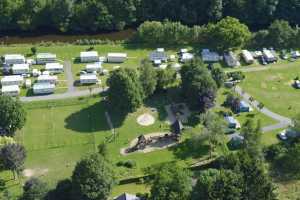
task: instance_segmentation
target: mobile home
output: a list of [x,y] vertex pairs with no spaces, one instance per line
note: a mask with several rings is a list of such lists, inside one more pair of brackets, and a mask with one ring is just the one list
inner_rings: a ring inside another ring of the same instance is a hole
[[85,69],[88,73],[97,72],[101,72],[102,68],[102,63],[100,62],[96,62],[98,63],[88,64],[86,65]]
[[5,85],[7,86],[2,86],[1,93],[2,91],[2,95],[14,96],[18,96],[20,93],[20,89],[18,85]]
[[11,76],[4,76],[1,80],[1,84],[2,86],[15,85],[22,85],[24,80],[22,76],[18,75],[15,75]]
[[38,53],[36,57],[36,63],[39,64],[53,63],[56,62],[56,54],[48,53]]
[[45,68],[45,70],[50,72],[51,73],[62,73],[64,70],[63,65],[59,63],[46,63]]
[[4,56],[4,64],[8,65],[19,64],[24,64],[25,62],[26,61],[24,56],[19,54],[8,54]]
[[57,76],[45,75],[40,75],[39,77],[38,75],[37,82],[40,83],[48,83],[55,84],[57,81]]
[[266,61],[269,62],[275,62],[277,59],[271,51],[267,49],[264,49],[263,51],[263,55]]
[[55,85],[50,83],[35,83],[33,86],[33,93],[36,94],[49,94],[53,93],[55,89]]
[[168,55],[163,51],[156,51],[158,50],[151,52],[149,56],[149,58],[152,62],[156,62],[155,61],[157,62],[160,61],[160,63],[163,62],[167,62],[168,58]]
[[211,51],[208,49],[203,49],[201,53],[202,58],[203,62],[219,62],[220,58],[219,54],[216,52]]
[[240,63],[235,55],[232,51],[229,52],[224,54],[224,59],[226,63],[229,67],[236,67],[240,66]]
[[12,67],[12,74],[17,75],[25,74],[29,73],[29,64],[14,64]]
[[252,54],[247,50],[242,50],[242,56],[246,63],[248,64],[252,64],[254,62],[254,58]]
[[127,54],[125,53],[108,53],[107,56],[107,62],[110,63],[120,63],[124,62],[127,58]]
[[80,55],[80,59],[82,63],[94,62],[98,62],[99,60],[98,52],[96,51],[89,51],[85,52],[81,52]]
[[80,83],[83,84],[94,84],[98,83],[98,79],[96,75],[94,74],[83,74],[81,75],[80,76]]

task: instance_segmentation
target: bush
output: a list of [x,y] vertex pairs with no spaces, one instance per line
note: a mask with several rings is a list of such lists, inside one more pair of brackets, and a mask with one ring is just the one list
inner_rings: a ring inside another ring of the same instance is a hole
[[116,164],[118,167],[122,167],[131,168],[129,169],[134,168],[136,167],[136,162],[133,160],[129,160],[125,161],[120,161]]

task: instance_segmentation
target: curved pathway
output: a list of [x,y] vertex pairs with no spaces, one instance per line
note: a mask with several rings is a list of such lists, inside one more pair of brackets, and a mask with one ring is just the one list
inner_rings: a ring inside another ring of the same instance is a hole
[[265,107],[264,106],[261,110],[259,107],[259,102],[255,100],[251,102],[249,99],[252,96],[247,93],[243,91],[241,87],[237,86],[235,86],[234,91],[242,97],[244,101],[245,101],[251,105],[260,112],[269,117],[273,119],[279,123],[276,124],[267,126],[262,128],[263,133],[264,132],[267,132],[278,129],[285,128],[292,124],[292,120],[289,118],[285,117],[273,112],[267,108]]

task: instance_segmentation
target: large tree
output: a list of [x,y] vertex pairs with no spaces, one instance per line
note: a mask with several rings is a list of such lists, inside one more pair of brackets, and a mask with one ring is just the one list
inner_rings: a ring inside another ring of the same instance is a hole
[[157,82],[157,74],[154,68],[150,62],[144,60],[140,68],[140,79],[143,89],[145,96],[146,97],[147,97],[151,96],[154,92],[156,88]]
[[83,159],[77,163],[73,172],[72,179],[72,186],[74,198],[80,200],[100,200],[98,199],[104,200],[108,198],[113,186],[116,182],[112,166],[104,157],[98,154],[93,154]]
[[156,167],[152,170],[154,170],[154,177],[151,183],[151,189],[150,191],[151,195],[150,199],[155,200],[167,200],[165,199],[172,200],[188,200],[190,196],[190,192],[192,191],[192,182],[191,175],[189,171],[178,166],[178,165],[171,163],[173,164],[163,164],[162,166]]
[[48,187],[46,183],[36,178],[32,178],[25,182],[25,183],[23,187],[23,194],[21,198],[23,200],[44,200],[45,197],[48,191]]
[[156,89],[159,90],[164,90],[171,86],[175,83],[177,75],[176,71],[173,68],[169,67],[165,68],[167,69],[161,69],[157,70],[157,82]]
[[24,125],[26,120],[26,114],[24,109],[20,101],[14,99],[8,96],[0,96],[0,128],[4,129],[7,134],[5,135],[14,135],[14,134],[17,129],[21,129]]
[[294,29],[289,25],[289,22],[282,20],[275,20],[270,26],[268,29],[269,34],[267,40],[268,38],[269,45],[271,45],[278,48],[287,48],[291,46],[295,37],[296,33]]
[[183,66],[180,72],[182,81],[182,91],[186,99],[188,104],[193,108],[204,112],[208,109],[214,106],[216,96],[217,88],[216,84],[211,75],[211,74],[201,61],[196,59],[191,62]]
[[218,88],[222,87],[226,79],[226,75],[224,71],[221,67],[218,67],[214,66],[211,70],[212,77],[215,81],[218,87]]
[[140,83],[138,75],[136,71],[136,70],[131,69],[127,68],[121,68],[123,69],[116,70],[111,73],[109,79],[108,77],[107,83],[109,87],[108,94],[108,98],[111,104],[114,108],[119,109],[120,112],[130,112],[134,111],[141,106],[144,98],[144,95],[141,83]]
[[10,144],[3,146],[0,151],[0,157],[3,167],[7,170],[11,170],[13,173],[15,178],[16,178],[15,174],[16,175],[20,174],[24,167],[24,163],[26,158],[26,153],[25,149],[22,145],[18,144]]

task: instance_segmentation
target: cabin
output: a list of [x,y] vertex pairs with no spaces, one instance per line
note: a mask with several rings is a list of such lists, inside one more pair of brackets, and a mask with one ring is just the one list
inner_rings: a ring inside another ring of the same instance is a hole
[[13,64],[12,69],[12,74],[17,75],[25,74],[29,73],[29,64],[24,63],[22,64]]
[[97,74],[83,74],[81,75],[80,76],[80,83],[83,84],[94,84],[98,83],[98,79],[96,75]]
[[51,73],[56,74],[64,72],[64,68],[62,64],[53,62],[54,63],[46,63],[45,68],[45,70],[50,72]]
[[85,52],[81,52],[80,55],[80,61],[83,63],[96,62],[100,61],[99,60],[98,52],[96,51],[89,51]]
[[229,67],[239,67],[241,65],[235,54],[231,51],[229,52],[224,54],[224,59],[226,63]]
[[23,55],[17,54],[6,54],[8,55],[4,55],[4,64],[8,66],[10,65],[17,64],[24,64],[26,61],[25,57]]
[[208,49],[203,49],[201,53],[202,58],[203,62],[218,62],[220,61],[220,57],[218,53],[216,52],[211,51]]
[[191,53],[182,53],[181,58],[180,56],[180,61],[183,63],[190,61],[194,58],[194,55]]
[[107,56],[107,62],[110,63],[121,63],[125,62],[125,61],[127,58],[127,54],[125,53],[108,53]]
[[33,86],[33,93],[36,94],[49,94],[54,93],[55,87],[55,85],[48,82],[43,82],[45,83],[35,83]]
[[234,129],[240,128],[240,125],[238,121],[232,116],[227,116],[226,115],[225,120],[228,124],[228,127]]
[[134,195],[126,193],[123,194],[119,196],[114,198],[113,200],[140,200],[142,199]]
[[254,63],[254,58],[252,54],[247,50],[242,50],[242,56],[244,60],[247,64],[250,64]]
[[248,103],[244,101],[240,101],[239,110],[239,112],[249,112],[253,110],[251,107]]
[[269,63],[277,61],[276,55],[275,57],[274,54],[270,51],[272,50],[264,49],[263,52],[263,56],[267,63],[268,62]]
[[[150,61],[154,62],[154,63],[159,61],[161,65],[161,62],[167,62],[168,60],[168,55],[163,51],[160,50],[162,49],[158,49],[158,50],[151,52],[149,56]],[[159,50],[161,51],[158,51]]]
[[42,65],[48,63],[52,63],[56,62],[56,54],[48,53],[38,53],[36,57],[36,64]]
[[97,62],[92,64],[87,64],[85,68],[86,72],[90,73],[95,72],[101,72],[102,70],[102,64],[101,62]]
[[1,84],[2,86],[15,85],[22,85],[24,81],[23,77],[19,75],[15,75],[11,76],[4,76],[1,80]]
[[3,85],[1,91],[2,95],[12,96],[15,97],[13,96],[18,96],[20,93],[20,89],[18,85],[5,85],[4,87]]
[[39,77],[38,75],[37,82],[40,83],[47,83],[54,84],[56,83],[58,79],[57,76],[45,75],[40,75]]

